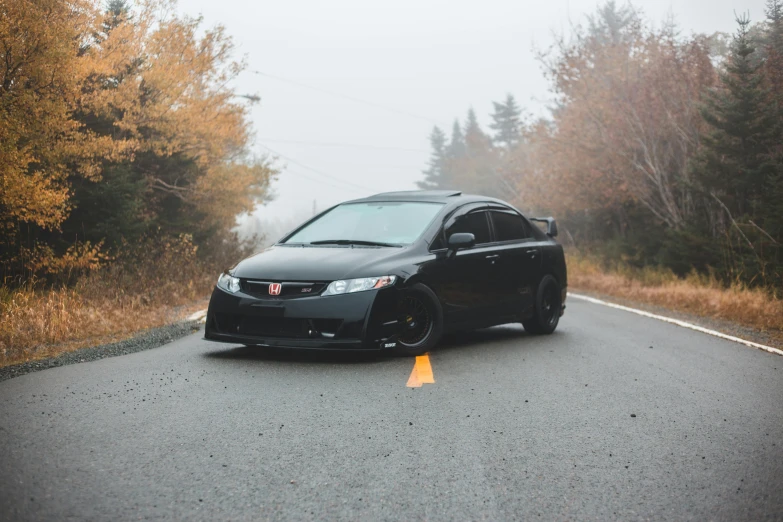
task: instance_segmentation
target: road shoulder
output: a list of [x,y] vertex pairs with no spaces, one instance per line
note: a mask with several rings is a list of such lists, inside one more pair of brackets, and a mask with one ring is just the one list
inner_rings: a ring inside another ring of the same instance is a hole
[[741,338],[746,340],[780,349],[783,349],[783,340],[767,332],[726,320],[683,312],[660,306],[637,301],[598,292],[569,287],[569,291],[612,303],[687,322],[732,336]]
[[0,382],[26,374],[51,368],[119,356],[160,347],[173,341],[196,332],[201,328],[198,320],[187,320],[171,324],[149,329],[121,341],[84,348],[64,353],[55,357],[31,361],[0,368]]

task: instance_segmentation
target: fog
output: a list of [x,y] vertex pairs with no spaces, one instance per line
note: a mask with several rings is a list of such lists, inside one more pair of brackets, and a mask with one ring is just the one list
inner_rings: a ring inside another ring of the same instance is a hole
[[[236,41],[238,54],[246,57],[248,69],[240,78],[237,91],[262,97],[251,113],[256,133],[254,153],[278,156],[283,171],[274,187],[275,199],[257,210],[255,217],[270,236],[321,209],[341,201],[383,191],[414,189],[428,158],[428,136],[433,124],[448,128],[456,117],[463,118],[468,108],[473,107],[484,125],[493,102],[510,93],[533,115],[545,115],[550,95],[534,50],[548,48],[557,34],[568,34],[570,25],[581,23],[600,4],[594,0],[558,0],[535,2],[503,0],[467,1],[403,0],[394,2],[291,0],[271,2],[180,0],[180,10],[191,15],[202,14],[207,26],[223,24]],[[633,3],[657,24],[673,15],[683,34],[735,30],[734,13],[748,11],[755,22],[764,16],[764,0],[693,0],[674,2],[639,0]]]

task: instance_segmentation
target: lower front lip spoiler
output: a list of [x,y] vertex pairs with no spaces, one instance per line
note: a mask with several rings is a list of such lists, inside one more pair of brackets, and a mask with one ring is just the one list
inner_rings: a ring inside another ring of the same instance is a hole
[[205,336],[204,340],[228,343],[263,346],[277,348],[330,351],[379,351],[390,350],[397,347],[396,335],[378,340],[372,341],[346,340],[323,338],[318,339],[306,338],[297,339],[283,338],[267,338],[210,332]]

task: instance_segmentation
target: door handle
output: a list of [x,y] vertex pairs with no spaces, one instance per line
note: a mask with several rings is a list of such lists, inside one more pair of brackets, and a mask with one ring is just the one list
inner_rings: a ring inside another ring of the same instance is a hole
[[497,254],[494,255],[488,255],[484,258],[487,259],[495,259],[501,256]]
[[538,253],[537,250],[529,250],[525,253],[531,258],[533,258],[537,257]]

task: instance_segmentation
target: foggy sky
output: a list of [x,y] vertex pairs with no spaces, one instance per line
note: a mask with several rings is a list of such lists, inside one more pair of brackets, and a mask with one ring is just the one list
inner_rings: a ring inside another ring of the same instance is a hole
[[[258,153],[274,151],[286,167],[275,187],[276,199],[256,212],[262,220],[304,218],[310,214],[315,200],[319,210],[341,201],[383,191],[414,189],[429,156],[428,136],[435,122],[448,130],[455,116],[462,119],[471,105],[485,126],[494,100],[500,102],[508,91],[534,115],[545,115],[548,88],[533,48],[545,49],[552,41],[554,33],[568,33],[569,26],[579,23],[599,5],[596,0],[554,0],[542,1],[502,0],[398,0],[390,3],[367,0],[279,0],[275,1],[221,0],[180,0],[179,11],[193,15],[202,14],[207,27],[222,23],[248,61],[248,71],[259,71],[277,78],[244,72],[238,81],[238,92],[262,96],[252,113],[256,138],[253,150]],[[763,19],[764,0],[638,0],[634,3],[656,24],[673,13],[683,34],[735,30],[734,12],[749,11],[753,22]],[[314,143],[362,145],[368,148],[321,146]],[[385,106],[390,110],[345,99],[355,98]],[[332,92],[337,96],[296,85],[292,81]],[[369,147],[385,147],[407,150],[389,150]]]

